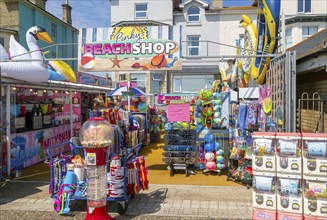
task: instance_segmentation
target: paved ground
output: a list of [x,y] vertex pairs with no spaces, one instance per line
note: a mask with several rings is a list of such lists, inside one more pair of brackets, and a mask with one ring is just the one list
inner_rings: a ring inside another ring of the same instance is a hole
[[[247,190],[245,186],[198,186],[176,185],[158,185],[150,184],[150,189],[139,194],[133,199],[128,202],[128,208],[124,216],[119,216],[116,212],[116,203],[109,203],[109,214],[117,219],[251,219],[251,198],[252,200],[251,189]],[[9,219],[7,220],[19,219],[83,219],[85,215],[86,202],[82,201],[73,201],[71,208],[73,213],[69,216],[60,216],[53,211],[53,203],[54,199],[51,199],[48,194],[48,183],[41,181],[29,181],[16,180],[3,183],[1,187],[0,210],[0,219]]]

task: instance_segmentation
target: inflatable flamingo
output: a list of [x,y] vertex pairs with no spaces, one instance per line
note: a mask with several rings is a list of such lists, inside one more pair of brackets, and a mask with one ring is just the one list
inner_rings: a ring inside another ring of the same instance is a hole
[[[10,38],[9,46],[10,58],[13,61],[5,62],[0,62],[0,66],[2,75],[3,76],[25,81],[34,82],[46,82],[50,75],[48,69],[44,67],[43,62],[43,54],[36,43],[37,40],[42,40],[52,45],[52,41],[45,29],[41,27],[35,26],[27,30],[26,36],[26,40],[29,50],[29,52],[22,46],[18,43],[12,35]],[[8,54],[0,44],[0,60],[3,61],[9,58]]]

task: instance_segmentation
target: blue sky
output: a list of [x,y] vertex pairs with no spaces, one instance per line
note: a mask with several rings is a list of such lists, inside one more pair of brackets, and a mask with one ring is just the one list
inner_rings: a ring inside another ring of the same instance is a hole
[[[109,27],[109,22],[110,0],[69,0],[69,3],[72,8],[72,23],[75,28],[90,27]],[[46,3],[46,10],[54,15],[59,18],[62,18],[62,4],[66,2],[66,0],[48,0]]]
[[[72,20],[74,28],[91,27],[109,27],[110,1],[108,0],[69,0],[69,3],[72,7]],[[59,18],[62,18],[62,8],[61,4],[65,3],[67,0],[48,0],[46,3],[46,10]],[[239,6],[246,6],[252,4],[253,0],[223,0],[224,7]],[[206,0],[207,2],[211,2],[211,0]]]

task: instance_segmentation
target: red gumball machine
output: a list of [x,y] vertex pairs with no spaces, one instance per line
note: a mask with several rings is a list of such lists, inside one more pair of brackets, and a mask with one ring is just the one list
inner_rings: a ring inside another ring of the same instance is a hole
[[106,193],[107,189],[106,168],[107,148],[111,145],[112,130],[109,123],[101,118],[92,118],[85,122],[80,130],[80,139],[82,144],[85,149],[86,153],[87,169],[87,179],[88,183],[87,194],[87,214],[84,220],[103,220],[114,219],[108,214],[107,205],[107,197]]

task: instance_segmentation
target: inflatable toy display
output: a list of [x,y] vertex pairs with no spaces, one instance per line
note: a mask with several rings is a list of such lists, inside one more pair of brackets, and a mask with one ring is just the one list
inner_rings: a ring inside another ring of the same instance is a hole
[[60,73],[61,74],[62,74],[65,79],[66,80],[72,82],[76,82],[76,77],[74,72],[71,68],[67,63],[63,61],[58,60],[56,61],[49,61],[49,64],[55,71]]
[[[257,26],[258,34],[256,46],[256,54],[260,55],[265,54],[270,54],[274,53],[275,48],[277,44],[277,39],[279,23],[280,8],[281,0],[263,0],[258,2],[258,17]],[[263,84],[265,81],[265,77],[268,66],[269,65],[270,57],[256,57],[251,69],[251,75],[254,80],[259,84]]]
[[[9,58],[17,62],[1,62],[0,64],[2,76],[8,77],[16,79],[21,80],[32,82],[43,82],[47,81],[50,75],[48,69],[43,66],[43,54],[36,43],[37,40],[42,40],[48,43],[52,44],[52,40],[44,28],[36,26],[34,26],[27,31],[26,36],[26,42],[29,48],[30,53],[22,46],[16,41],[13,35],[10,37],[9,48],[10,57],[0,44],[1,49],[0,50],[1,54],[0,56],[3,61]],[[16,61],[20,59],[22,61]],[[28,61],[32,59],[34,61]]]

